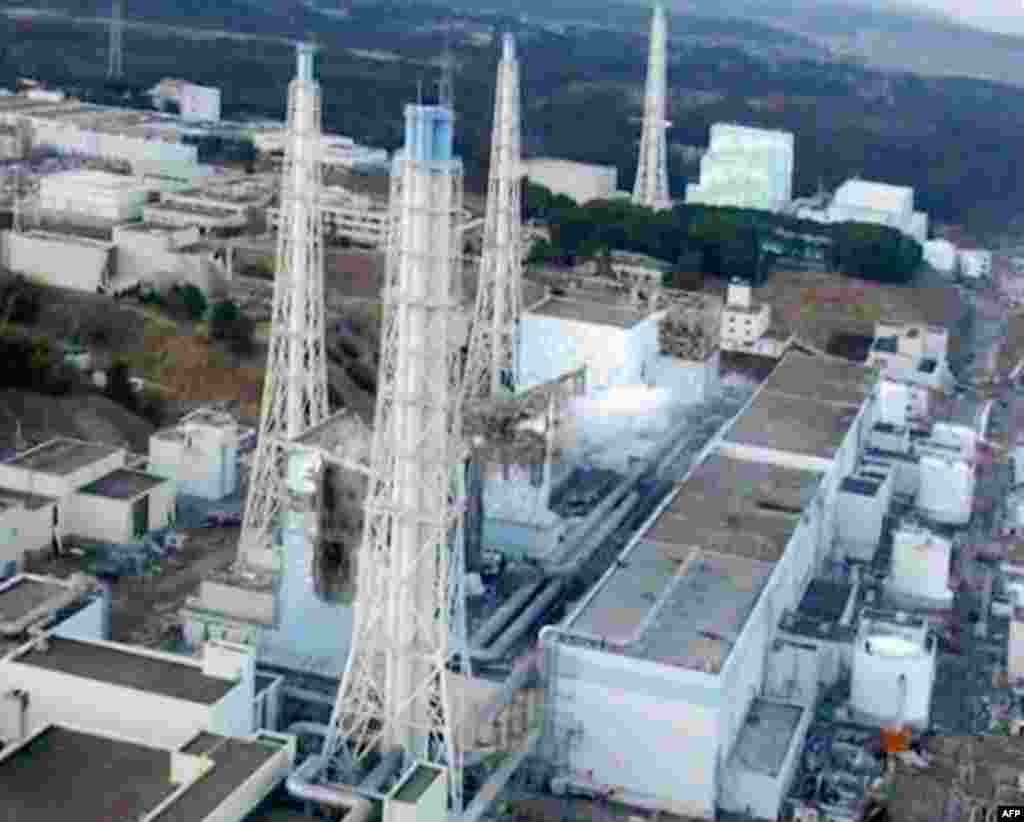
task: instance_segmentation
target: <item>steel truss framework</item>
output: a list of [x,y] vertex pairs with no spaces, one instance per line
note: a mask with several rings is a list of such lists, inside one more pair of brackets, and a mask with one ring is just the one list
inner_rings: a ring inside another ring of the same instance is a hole
[[666,119],[667,70],[667,25],[665,11],[661,0],[655,0],[651,28],[645,94],[643,120],[637,172],[632,199],[634,204],[660,210],[671,208],[668,183],[667,164],[666,130],[670,124]]
[[[458,399],[459,352],[452,336],[459,306],[453,294],[460,272],[461,163],[457,160],[425,162],[412,159],[408,138],[405,153],[396,157],[392,168],[391,199],[393,218],[385,285],[380,369],[364,533],[360,549],[351,653],[331,722],[333,734],[325,740],[324,756],[335,768],[352,768],[373,751],[401,747],[408,757],[447,765],[451,806],[458,812],[462,809],[462,750],[458,735],[461,701],[448,673],[456,655],[466,666],[463,579],[462,513],[463,507],[461,420]],[[414,106],[407,110],[407,119],[425,116],[452,117],[447,108]]]
[[320,89],[312,74],[313,47],[304,45],[298,48],[299,75],[289,85],[288,121],[289,135],[284,158],[270,339],[263,391],[257,447],[251,471],[239,550],[241,564],[266,565],[267,552],[273,548],[273,531],[283,506],[287,450],[281,446],[327,418],[328,408],[324,331],[324,256],[320,202],[322,175],[320,152],[321,128]]
[[463,387],[465,399],[469,401],[494,396],[502,389],[513,390],[518,383],[518,336],[521,305],[521,216],[520,185],[521,181],[519,67],[513,35],[506,34],[503,39],[503,54],[498,68],[483,251],[480,267],[475,312]]

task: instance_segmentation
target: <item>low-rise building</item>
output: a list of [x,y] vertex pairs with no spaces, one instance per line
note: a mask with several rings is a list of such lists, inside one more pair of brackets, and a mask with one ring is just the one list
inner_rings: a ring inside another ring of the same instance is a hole
[[9,230],[0,232],[0,245],[4,267],[56,287],[95,293],[104,293],[111,287],[115,264],[115,247],[113,243],[73,234],[34,230],[24,232]]
[[136,177],[92,170],[72,170],[42,177],[39,192],[39,210],[59,214],[82,215],[90,218],[117,221],[127,221],[141,218],[144,206],[150,200],[151,190],[144,181]]
[[164,108],[172,102],[177,106],[180,117],[188,121],[216,122],[220,120],[221,110],[221,93],[219,88],[200,86],[181,79],[165,78],[149,92],[157,108]]
[[[328,186],[323,189],[320,206],[326,236],[345,240],[351,243],[372,248],[382,248],[386,246],[390,221],[390,215],[387,203],[371,196],[354,193],[340,186]],[[275,231],[280,221],[280,208],[267,208],[267,222]]]
[[[908,383],[915,387],[917,393],[933,390],[946,390],[953,384],[947,358],[949,332],[945,327],[920,323],[906,323],[878,322],[876,326],[875,337],[868,355],[867,363],[869,367],[875,368],[887,379]],[[916,403],[920,403],[920,399],[911,399]]]
[[179,494],[194,496],[209,500],[220,500],[234,493],[238,486],[238,454],[239,434],[237,422],[230,414],[209,409],[201,409],[186,416],[177,425],[157,431],[150,437],[148,469],[156,475],[173,479]]
[[686,203],[713,206],[725,206],[778,212],[788,205],[792,195],[792,181],[794,161],[794,139],[792,133],[759,129],[730,124],[718,123],[711,126],[709,147],[700,160],[700,183],[687,185]]
[[828,209],[828,221],[832,223],[853,222],[870,223],[893,228],[911,237],[922,245],[927,241],[928,219],[925,213],[914,210],[914,192],[913,188],[868,181],[855,178],[842,184],[836,192]]
[[227,267],[216,259],[214,250],[200,243],[200,230],[194,226],[173,228],[166,225],[143,222],[115,226],[113,237],[116,253],[117,276],[111,284],[115,291],[122,291],[144,284],[161,291],[178,284],[192,284],[207,294],[224,293],[231,276]]
[[58,437],[0,464],[0,497],[10,500],[6,517],[0,511],[0,528],[12,528],[17,534],[16,550],[5,550],[0,557],[20,564],[25,552],[46,548],[54,541],[70,535],[114,543],[136,541],[147,533],[170,525],[173,519],[175,492],[173,481],[131,468],[127,449]]
[[525,162],[525,176],[534,183],[545,187],[553,193],[566,195],[581,205],[593,200],[612,199],[617,195],[618,172],[616,167],[582,163],[558,158],[533,158]]
[[750,284],[735,279],[728,287],[726,302],[722,311],[720,348],[724,351],[746,353],[773,358],[781,358],[789,341],[773,327],[771,306],[767,303],[755,300]]

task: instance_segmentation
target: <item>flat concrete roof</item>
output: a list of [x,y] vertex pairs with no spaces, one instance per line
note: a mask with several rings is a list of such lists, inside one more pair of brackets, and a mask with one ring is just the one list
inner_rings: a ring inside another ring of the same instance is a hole
[[47,651],[38,650],[36,645],[15,657],[15,662],[123,687],[160,694],[164,696],[190,702],[209,705],[215,704],[234,687],[235,683],[229,680],[206,676],[199,667],[184,662],[180,663],[104,645],[57,637],[49,637]]
[[84,467],[116,453],[121,449],[109,445],[64,438],[56,438],[27,451],[10,460],[7,464],[34,471],[60,476],[66,476]]
[[631,328],[650,316],[652,312],[629,305],[629,297],[625,294],[606,297],[588,293],[563,297],[551,297],[530,307],[528,312],[536,315],[625,329]]
[[771,562],[779,560],[799,522],[800,513],[813,499],[822,478],[819,472],[738,460],[714,452],[679,485],[672,500],[643,536],[647,540],[668,546],[690,544],[709,550]]
[[768,377],[764,385],[764,391],[811,398],[822,402],[847,404],[859,406],[871,390],[868,381],[868,372],[863,366],[838,359],[810,356],[790,351]]
[[143,472],[124,469],[118,469],[79,489],[78,493],[94,495],[116,500],[129,500],[141,495],[166,482],[166,479]]
[[[0,763],[0,822],[49,822],[72,815],[76,822],[103,822],[144,818],[181,786],[171,782],[171,755],[169,751],[52,725]],[[198,822],[208,816],[276,753],[272,747],[259,742],[231,739],[205,733],[181,750],[186,753],[209,756],[215,765],[154,819],[160,822]]]
[[773,568],[799,523],[802,510],[812,501],[822,478],[818,472],[736,460],[715,452],[678,486],[671,500],[614,572],[608,576],[571,625],[569,631],[607,642],[622,653],[687,668],[716,672],[723,666]]
[[746,721],[741,729],[731,757],[746,770],[765,774],[774,778],[778,776],[794,738],[804,711],[800,706],[757,698],[752,702]]
[[69,590],[66,586],[51,582],[45,582],[23,577],[14,579],[14,584],[0,583],[0,623],[13,622],[20,619],[47,602],[62,596]]
[[0,761],[0,822],[43,822],[71,818],[79,822],[111,822],[115,820],[141,819],[178,788],[170,780],[170,754],[166,751],[59,727],[52,727],[45,730],[26,745]]
[[208,756],[214,760],[214,767],[200,779],[168,808],[155,817],[155,822],[196,822],[207,817],[275,754],[275,749],[263,743],[222,737],[212,734],[204,733],[183,748],[182,752]]
[[858,411],[857,406],[832,404],[812,399],[762,390],[747,409],[740,415],[724,438],[727,442],[828,459],[832,459],[841,445]]

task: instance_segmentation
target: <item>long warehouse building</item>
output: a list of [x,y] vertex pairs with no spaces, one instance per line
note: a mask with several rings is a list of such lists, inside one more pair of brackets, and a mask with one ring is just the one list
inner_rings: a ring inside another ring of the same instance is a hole
[[[774,794],[783,794],[811,717],[807,707],[760,700],[767,662],[781,615],[798,605],[805,589],[830,559],[836,494],[842,478],[852,470],[871,419],[872,393],[864,368],[846,362],[790,354],[784,359],[746,407],[712,444],[708,453],[644,525],[614,565],[560,626],[542,630],[549,679],[548,740],[557,774],[555,789],[612,796],[630,805],[711,819],[724,796],[751,784],[750,769]],[[778,740],[745,752],[745,726],[771,710],[778,714]]]

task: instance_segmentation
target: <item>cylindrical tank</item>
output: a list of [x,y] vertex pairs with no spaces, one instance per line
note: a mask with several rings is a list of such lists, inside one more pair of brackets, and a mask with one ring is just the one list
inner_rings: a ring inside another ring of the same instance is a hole
[[[926,725],[928,721],[934,672],[934,657],[927,645],[899,635],[869,632],[858,637],[854,652],[851,694],[851,704],[855,711],[886,723],[903,722],[913,725]],[[903,716],[899,717],[901,702]]]
[[908,386],[883,379],[879,386],[879,421],[888,424],[901,427],[906,425],[908,408],[910,404],[910,390]]
[[970,518],[973,501],[975,479],[974,468],[964,461],[924,455],[919,462],[920,481],[917,504],[918,508],[929,518],[940,523],[958,525],[966,524]]
[[952,595],[948,587],[950,568],[951,545],[949,541],[920,528],[901,528],[894,533],[893,544],[891,582],[898,591],[916,597],[932,600],[948,600]]

